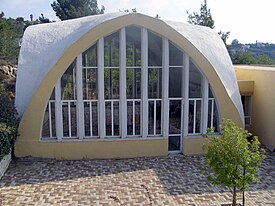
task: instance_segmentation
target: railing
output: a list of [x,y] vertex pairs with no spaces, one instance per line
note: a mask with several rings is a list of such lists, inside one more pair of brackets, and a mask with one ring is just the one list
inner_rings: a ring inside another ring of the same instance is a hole
[[[160,111],[160,113],[161,117],[159,122],[159,126],[160,126],[159,132],[157,132],[157,102],[162,103],[162,99],[148,99],[148,105],[150,105],[150,102],[153,102],[153,133],[150,133],[148,130],[148,135],[150,136],[154,136],[162,134],[162,116]],[[148,112],[148,123],[150,126],[150,112]],[[150,130],[150,128],[147,129]]]
[[[138,133],[136,130],[136,105],[137,107],[136,103],[139,103],[139,111],[141,112],[141,99],[127,99],[127,112],[128,114],[130,111],[128,109],[129,108],[128,103],[132,103],[132,122],[131,120],[132,124],[132,134],[129,133],[128,128],[128,120],[127,123],[127,136],[140,136],[141,134],[141,123],[139,126],[140,128]],[[138,118],[141,119],[141,113],[139,113],[140,117]]]
[[[189,98],[189,117],[188,130],[188,134],[193,134],[193,135],[197,134],[201,134],[201,125],[199,125],[199,132],[196,132],[197,118],[197,110],[199,109],[198,106],[200,101],[200,108],[202,105],[202,98]],[[190,112],[190,102],[193,101],[194,103],[194,107],[192,112]],[[193,122],[191,122],[193,124],[190,124],[190,120],[191,121],[190,117],[193,117]],[[201,122],[201,107],[200,110],[200,115],[199,119]],[[190,130],[189,126],[192,126],[192,130]]]
[[[117,99],[118,100],[111,99],[113,100],[105,100],[105,116],[106,120],[105,119],[106,129],[106,136],[113,137],[118,137],[119,135],[120,134],[115,134],[115,130],[114,119],[117,119],[119,123],[120,121],[119,116],[120,116],[118,111],[118,116],[115,116],[114,111],[114,103],[118,103],[116,109],[120,110],[119,109],[119,101],[121,100]],[[106,107],[107,105],[106,103],[110,103],[111,108],[109,109],[111,109],[110,114],[111,122],[110,120],[111,124],[111,134],[108,134],[107,131],[108,127],[107,129],[108,116],[107,118],[108,113],[107,115],[107,111]],[[119,124],[118,125],[119,127]]]
[[[99,130],[98,123],[98,100],[83,100],[84,104],[84,125],[85,137],[98,137],[98,128]],[[85,120],[86,120],[85,115],[86,113],[85,108],[85,104],[86,104],[90,105],[88,106],[89,116],[89,120],[88,124],[89,128],[88,133],[89,131],[89,135],[86,135],[86,126],[87,124]],[[96,107],[97,117],[94,117],[93,114],[93,108]],[[97,121],[97,128],[94,128],[93,125],[94,121]],[[96,132],[97,130],[97,134],[95,134]]]
[[[63,129],[63,138],[76,138],[77,134],[76,134],[77,132],[78,131],[74,130],[73,131],[75,134],[75,135],[72,135],[72,118],[71,104],[73,104],[75,108],[76,111],[76,106],[77,100],[61,100],[62,108],[62,113]],[[66,127],[64,127],[64,124],[66,124],[64,120],[64,115],[66,115],[67,114],[63,114],[63,108],[64,106],[68,106],[68,112],[67,110],[68,114],[67,112],[68,118],[68,136],[65,136],[65,131],[64,131]],[[76,114],[77,110],[76,112],[75,110],[75,114],[73,114],[75,118],[75,121],[77,117]],[[74,125],[75,128],[77,128],[77,125]]]

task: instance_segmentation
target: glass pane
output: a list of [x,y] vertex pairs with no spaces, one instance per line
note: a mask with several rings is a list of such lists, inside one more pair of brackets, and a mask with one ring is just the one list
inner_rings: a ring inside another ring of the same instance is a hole
[[172,66],[183,66],[183,53],[175,46],[171,43],[169,43],[169,65]]
[[105,68],[104,71],[104,83],[105,87],[104,92],[105,99],[119,99],[119,68]]
[[91,109],[90,106],[90,102],[84,102],[84,124],[85,136],[92,136],[91,131],[92,133],[90,126],[90,114],[91,116],[90,109]]
[[134,134],[133,131],[134,133],[133,128],[133,102],[131,101],[129,102],[127,102],[127,135],[132,135]]
[[214,129],[215,127],[214,132],[218,132],[219,130],[219,115],[216,103],[216,101],[214,105],[214,109],[213,124]]
[[111,102],[105,102],[105,113],[106,129],[106,136],[112,136],[112,119],[111,106]]
[[140,99],[141,97],[141,69],[139,68],[127,68],[126,73],[126,93],[127,99]]
[[154,101],[148,101],[148,134],[150,135],[154,135]]
[[62,75],[61,80],[61,99],[64,100],[76,100],[77,95],[76,94],[76,59],[68,68],[64,74]]
[[193,133],[193,131],[194,125],[193,127],[194,121],[194,100],[189,100],[189,109],[188,124],[188,133]]
[[196,102],[196,121],[195,132],[197,133],[201,133],[201,100],[197,101]]
[[98,136],[98,107],[97,102],[92,102],[92,132],[93,136]]
[[214,107],[214,105],[212,105],[213,103],[214,100],[209,100],[208,103],[208,120],[207,127],[209,128],[213,127],[211,125],[211,121],[213,117],[212,114],[213,110],[212,112],[212,106]]
[[126,63],[127,67],[137,66],[141,66],[141,29],[137,27],[133,26],[129,27],[126,27]]
[[162,115],[161,110],[161,101],[156,101],[156,134],[161,134],[161,119]]
[[71,120],[71,135],[72,137],[76,137],[77,135],[77,113],[76,102],[71,102],[70,104]]
[[242,106],[243,104],[244,115],[246,116],[250,116],[251,114],[250,115],[251,111],[250,113],[251,98],[250,96],[241,96]]
[[113,108],[114,106],[113,110],[114,114],[113,117],[114,115],[114,121],[113,119],[114,123],[114,134],[115,136],[119,136],[120,134],[120,126],[119,121],[120,123],[119,112],[119,102],[117,101],[113,103]]
[[51,107],[51,125],[52,133],[52,137],[56,137],[56,130],[55,115],[55,103],[53,102],[50,103]]
[[139,102],[135,102],[135,135],[141,135],[141,121],[140,123],[141,115],[141,103]]
[[42,130],[42,137],[50,137],[50,130],[49,115],[49,106],[47,103],[46,109],[44,115]]
[[214,96],[212,92],[212,90],[210,84],[209,85],[209,96],[208,94],[209,98],[214,98]]
[[189,64],[190,68],[189,75],[189,98],[200,98],[202,97],[201,86],[202,76],[198,69],[193,63],[190,59]]
[[54,87],[50,97],[50,100],[55,100],[55,87]]
[[116,32],[104,38],[104,67],[119,67],[119,34],[120,33]]
[[92,46],[84,52],[82,54],[82,63],[83,67],[97,67],[97,44],[95,44]]
[[97,69],[95,68],[83,68],[82,72],[83,82],[83,99],[86,100],[93,100],[97,99]]
[[180,149],[180,143],[181,137],[179,136],[169,136],[169,141],[168,150],[171,151],[179,151]]
[[169,119],[169,134],[181,134],[181,100],[170,100]]
[[62,114],[63,130],[63,137],[69,137],[69,116],[68,111],[69,113],[68,106],[68,102],[63,102],[62,105]]
[[162,98],[162,69],[160,68],[148,68],[148,98],[151,99]]
[[162,38],[159,36],[153,33],[148,31],[148,65],[151,66],[161,66],[162,64]]
[[54,88],[51,94],[50,99],[46,107],[46,109],[44,115],[43,123],[42,128],[42,137],[56,137],[56,133],[55,116],[55,102],[53,101],[55,98],[55,88]]
[[170,66],[169,73],[169,97],[182,97],[182,80],[183,80],[182,76],[182,72],[183,68],[171,68]]

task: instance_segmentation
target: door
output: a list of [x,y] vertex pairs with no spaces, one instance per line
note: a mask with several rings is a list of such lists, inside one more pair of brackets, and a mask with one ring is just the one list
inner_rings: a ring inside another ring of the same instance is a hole
[[183,119],[183,98],[169,98],[169,128],[168,147],[168,151],[172,153],[173,152],[181,152],[182,142],[182,137],[183,123],[182,125]]

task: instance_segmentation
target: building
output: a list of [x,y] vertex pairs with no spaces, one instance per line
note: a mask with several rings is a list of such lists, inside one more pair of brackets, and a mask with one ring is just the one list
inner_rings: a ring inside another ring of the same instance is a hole
[[244,110],[245,120],[245,125],[246,129],[259,137],[260,142],[272,151],[274,151],[275,147],[275,134],[274,130],[275,114],[275,95],[273,95],[275,88],[274,89],[275,81],[275,68],[273,67],[235,65],[235,69],[241,95]]
[[16,87],[16,103],[19,113],[22,117],[19,126],[19,135],[15,144],[15,154],[19,157],[26,156],[64,158],[68,159],[129,157],[166,155],[170,152],[182,152],[186,154],[202,154],[201,146],[206,141],[202,136],[206,131],[208,127],[215,127],[215,132],[218,133],[218,126],[222,118],[231,119],[239,126],[243,126],[244,117],[242,104],[234,69],[224,44],[216,32],[209,28],[177,22],[165,21],[136,13],[126,13],[122,12],[85,17],[77,19],[28,27],[24,35],[20,54]]

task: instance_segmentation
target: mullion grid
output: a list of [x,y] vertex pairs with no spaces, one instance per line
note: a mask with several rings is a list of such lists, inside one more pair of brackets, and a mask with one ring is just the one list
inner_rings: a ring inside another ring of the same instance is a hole
[[62,121],[64,122],[63,115],[63,106],[66,106],[67,104],[68,108],[68,123],[67,121],[68,125],[68,136],[65,136],[64,133],[64,123],[63,123],[62,127],[63,125],[63,137],[61,138],[66,139],[77,138],[77,137],[72,135],[72,128],[71,113],[71,103],[74,103],[75,105],[77,104],[77,100],[61,100],[62,110],[62,119],[63,119]]
[[202,111],[202,100],[204,98],[189,98],[189,104],[190,106],[190,102],[193,101],[194,103],[193,114],[192,112],[193,117],[192,128],[192,132],[187,131],[189,135],[194,135],[201,134],[201,127],[202,121],[206,121],[204,120],[203,120],[201,116],[202,116],[202,112],[200,114],[200,131],[198,132],[196,132],[196,128],[197,122],[196,117],[197,119],[197,111],[198,109],[197,104],[198,106],[197,102],[200,102],[200,111]]

